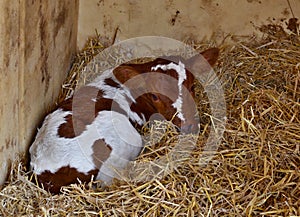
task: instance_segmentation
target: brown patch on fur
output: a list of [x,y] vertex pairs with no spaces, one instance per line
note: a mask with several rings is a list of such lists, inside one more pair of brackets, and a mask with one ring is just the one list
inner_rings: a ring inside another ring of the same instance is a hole
[[103,81],[108,85],[113,87],[120,88],[120,85],[117,83],[111,78],[108,78]]
[[101,168],[103,162],[109,157],[112,150],[111,146],[107,145],[103,139],[98,139],[100,140],[96,140],[93,145],[93,161],[96,167],[96,168],[100,169],[100,166]]
[[99,170],[97,169],[92,170],[85,174],[85,173],[78,172],[77,169],[69,167],[70,166],[66,166],[61,168],[57,171],[58,172],[52,173],[48,170],[37,176],[39,184],[43,186],[45,190],[46,190],[52,193],[57,194],[59,193],[62,186],[65,186],[76,183],[79,183],[78,179],[82,182],[87,182],[91,181],[92,177],[92,176],[96,177],[98,173]]
[[94,87],[86,86],[81,88],[75,93],[73,97],[68,99],[62,103],[59,107],[66,111],[72,111],[72,114],[66,117],[66,123],[59,126],[58,132],[58,136],[68,138],[73,138],[81,134],[86,128],[86,126],[91,124],[97,116],[100,111],[107,110],[111,110],[112,99],[107,99],[102,97],[103,93],[100,89]]

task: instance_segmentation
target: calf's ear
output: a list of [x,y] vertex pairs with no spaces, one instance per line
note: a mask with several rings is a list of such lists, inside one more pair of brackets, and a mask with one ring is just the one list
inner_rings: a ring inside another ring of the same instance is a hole
[[142,73],[141,73],[133,67],[131,66],[121,65],[114,69],[113,72],[114,76],[123,84],[127,86],[127,88],[129,88],[131,92],[131,94],[137,94],[138,91],[144,91],[147,86],[147,81],[144,79],[146,79],[143,75]]
[[121,66],[123,65],[119,66],[113,70],[113,73],[116,78],[122,83],[124,84],[126,82],[130,79],[137,75],[139,75],[139,72],[132,67],[130,66]]
[[210,48],[194,56],[187,60],[187,66],[194,72],[198,72],[200,73],[209,70],[210,66],[213,66],[217,61],[219,54],[219,49],[217,48]]
[[219,56],[219,49],[217,48],[210,48],[200,53],[207,61],[212,67],[215,63],[216,63]]

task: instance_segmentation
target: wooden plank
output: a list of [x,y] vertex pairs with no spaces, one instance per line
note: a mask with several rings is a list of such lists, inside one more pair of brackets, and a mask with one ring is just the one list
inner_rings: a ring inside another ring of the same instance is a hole
[[71,59],[76,50],[77,25],[78,11],[78,0],[66,0],[54,1],[50,0],[40,1],[17,1],[5,0],[0,2],[0,100],[0,184],[4,181],[11,161],[19,153],[27,152],[28,147],[34,136],[37,128],[46,112],[47,108],[53,105],[60,90],[61,85],[71,64]]
[[0,2],[0,12],[1,16],[0,21],[0,100],[1,98],[0,105],[0,167],[1,171],[0,176],[0,182],[3,182],[5,178],[9,167],[10,159],[14,158],[14,154],[18,149],[17,145],[19,144],[18,133],[19,124],[18,119],[18,114],[19,110],[18,105],[18,83],[19,47],[18,43],[19,39],[19,29],[20,25],[18,21],[20,17],[19,11],[20,9],[18,2],[14,1],[5,0]]

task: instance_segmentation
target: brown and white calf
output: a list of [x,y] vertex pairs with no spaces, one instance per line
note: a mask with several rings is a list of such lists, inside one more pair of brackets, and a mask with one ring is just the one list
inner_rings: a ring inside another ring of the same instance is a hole
[[33,171],[37,176],[39,183],[43,185],[45,189],[53,193],[58,193],[61,187],[80,181],[87,182],[93,177],[97,180],[101,180],[108,185],[114,177],[118,177],[116,170],[122,169],[139,155],[143,147],[142,138],[138,131],[153,115],[158,113],[166,119],[170,120],[182,130],[186,132],[198,131],[198,123],[195,117],[197,111],[193,103],[194,91],[194,76],[188,69],[193,71],[198,70],[202,55],[211,66],[216,62],[219,52],[217,48],[211,48],[187,60],[177,57],[160,58],[144,64],[124,64],[105,72],[88,85],[80,88],[71,98],[67,99],[53,112],[47,116],[37,134],[34,142],[30,148],[30,154],[31,160],[30,165]]

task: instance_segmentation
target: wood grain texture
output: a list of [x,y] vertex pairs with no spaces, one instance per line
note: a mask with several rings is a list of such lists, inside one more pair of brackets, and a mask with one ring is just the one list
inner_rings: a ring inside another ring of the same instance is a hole
[[14,1],[4,0],[0,2],[0,115],[0,185],[5,180],[10,162],[17,154],[26,152],[40,122],[44,116],[46,111],[53,105],[59,93],[61,85],[71,64],[71,59],[76,50],[77,25],[78,9],[78,0],[47,1]]

